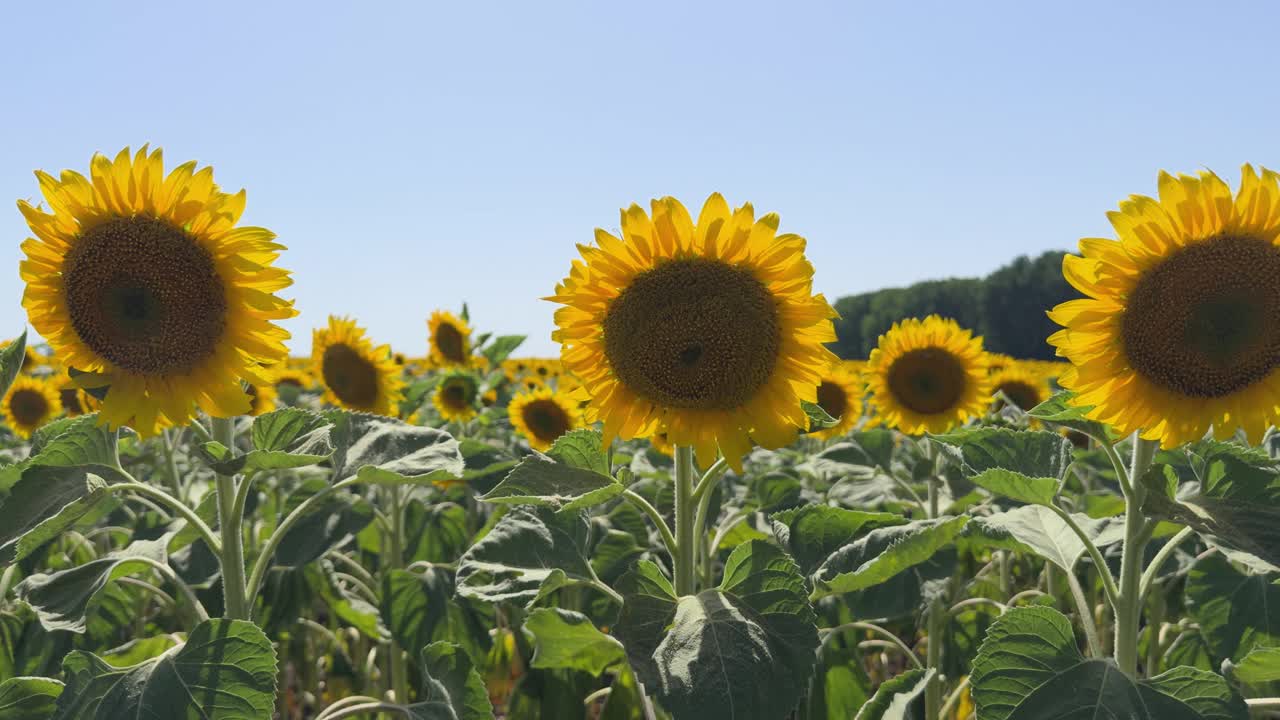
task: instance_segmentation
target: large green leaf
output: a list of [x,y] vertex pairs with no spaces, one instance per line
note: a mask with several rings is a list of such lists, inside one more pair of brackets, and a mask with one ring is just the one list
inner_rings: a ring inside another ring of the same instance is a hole
[[1238,664],[1233,665],[1233,673],[1235,678],[1244,683],[1253,684],[1280,681],[1280,646],[1256,648],[1243,657]]
[[609,667],[626,659],[624,647],[617,639],[600,631],[588,617],[578,612],[556,608],[539,608],[530,613],[525,621],[524,628],[534,637],[534,655],[531,663],[534,668],[564,668],[584,671],[597,676]]
[[1080,407],[1073,404],[1074,392],[1063,391],[1055,394],[1051,398],[1031,409],[1027,413],[1030,417],[1038,419],[1047,424],[1067,428],[1090,436],[1102,442],[1110,442],[1111,436],[1108,427],[1101,423],[1088,419],[1085,414],[1092,407]]
[[243,455],[235,455],[221,446],[206,449],[212,467],[221,474],[252,473],[264,470],[286,469],[318,464],[330,458],[335,451],[330,434],[334,424],[318,413],[298,408],[283,408],[254,418],[251,433],[253,449]]
[[270,717],[275,707],[276,658],[272,643],[255,624],[246,621],[215,619],[200,624],[190,633],[187,642],[146,663],[126,668],[115,668],[89,652],[76,651],[67,656],[63,667],[68,681],[56,705],[55,720],[120,720],[124,718],[180,718],[186,720],[259,720]]
[[402,483],[427,484],[452,481],[462,478],[465,466],[457,441],[446,432],[434,428],[410,425],[395,419],[371,414],[334,410],[323,415],[335,425],[332,431],[335,448],[333,455],[334,479],[339,480],[355,475],[363,482],[390,484]]
[[458,594],[488,602],[512,602],[529,606],[540,596],[566,584],[591,582],[592,570],[586,556],[590,531],[586,519],[579,513],[560,513],[516,507],[503,516],[489,532],[460,558],[456,580]]
[[1198,624],[1210,647],[1218,657],[1239,661],[1255,648],[1280,645],[1280,586],[1272,583],[1277,576],[1250,574],[1239,571],[1225,558],[1215,553],[1199,560],[1192,566],[1186,581],[1185,596],[1189,615]]
[[1201,533],[1207,541],[1257,570],[1280,573],[1280,464],[1261,451],[1226,442],[1202,441],[1188,450],[1197,481],[1185,483],[1174,492],[1167,476],[1151,473],[1143,479],[1150,489],[1142,509],[1148,515],[1191,526]]
[[487,631],[476,616],[454,598],[454,584],[450,573],[443,569],[432,567],[420,573],[392,569],[384,572],[382,579],[380,609],[382,620],[401,648],[421,648],[438,641],[448,641],[461,646],[474,657],[480,657],[484,649],[479,641]]
[[949,434],[932,436],[932,440],[939,442],[947,452],[961,462],[967,476],[976,476],[990,470],[999,468],[1033,478],[1051,478],[1055,480],[1062,477],[1071,461],[1072,447],[1069,441],[1056,433],[1044,431],[1022,431],[996,427],[963,428]]
[[493,367],[497,367],[510,356],[510,354],[522,344],[527,337],[523,335],[504,335],[495,337],[490,343],[483,348],[481,352]]
[[168,537],[156,540],[143,540],[135,541],[122,550],[78,566],[50,574],[38,573],[29,576],[16,587],[17,596],[34,609],[43,627],[50,631],[60,630],[83,634],[87,628],[87,618],[96,599],[113,579],[152,568],[149,562],[167,563],[165,548]]
[[16,378],[22,367],[25,357],[27,331],[24,329],[20,336],[0,349],[0,398],[6,393]]
[[[281,540],[273,558],[273,565],[288,567],[298,567],[305,565],[346,544],[375,519],[372,504],[350,493],[338,492],[329,495],[315,505],[292,526]],[[322,478],[312,478],[295,489],[286,499],[282,512],[286,517],[304,502],[329,486]]]
[[654,562],[642,559],[618,581],[616,590],[625,598],[613,634],[622,641],[629,659],[639,678],[648,687],[656,687],[659,673],[653,655],[666,634],[676,611],[678,599],[670,582]]
[[[973,518],[965,533],[972,537],[979,537],[990,545],[1033,553],[1053,563],[1065,571],[1072,572],[1076,564],[1086,551],[1085,545],[1063,519],[1053,511],[1043,506],[1029,505],[983,517]],[[1096,520],[1078,513],[1071,516],[1097,547],[1123,541],[1123,520],[1111,518]]]
[[897,514],[854,510],[826,505],[808,505],[799,508],[781,511],[771,515],[771,520],[780,524],[785,532],[777,532],[779,538],[788,548],[803,571],[811,572],[834,552],[860,535],[878,528],[905,524],[909,520]]
[[23,470],[21,479],[0,506],[0,515],[6,520],[0,528],[0,567],[24,558],[74,525],[108,496],[107,484],[101,477],[87,473],[83,468],[36,465]]
[[524,459],[492,490],[480,499],[490,503],[535,505],[553,509],[570,511],[602,504],[624,491],[623,485],[607,474],[558,462],[545,455],[534,453]]
[[970,481],[994,494],[1025,503],[1047,506],[1052,504],[1057,493],[1058,479],[1050,477],[1032,477],[1013,471],[1000,468],[991,468],[970,477]]
[[606,476],[610,474],[610,466],[607,448],[603,444],[603,438],[599,431],[587,429],[580,429],[569,432],[557,439],[549,450],[547,454],[560,463],[584,470],[591,470]]
[[493,720],[494,716],[485,686],[467,653],[461,647],[444,642],[437,642],[423,648],[420,657],[425,691],[423,700],[408,707],[413,718],[423,720]]
[[859,711],[854,720],[926,720],[924,700],[925,690],[935,671],[931,669],[927,670],[913,669],[905,672],[889,681],[882,683],[873,696]]
[[986,720],[1041,720],[1106,717],[1139,720],[1246,720],[1249,714],[1243,701],[1219,675],[1185,666],[1137,684],[1109,660],[1088,660],[1080,653],[1069,619],[1049,607],[1013,608],[993,623],[974,662],[971,677],[973,697],[980,717]]
[[64,687],[62,682],[53,679],[40,677],[13,677],[0,682],[0,720],[45,720],[53,715],[57,698],[62,692]]
[[658,645],[654,654],[658,676],[657,691],[663,704],[676,718],[695,717],[713,720],[774,720],[787,716],[807,689],[818,645],[814,616],[806,596],[804,579],[795,564],[779,547],[764,541],[752,541],[738,547],[729,555],[720,587],[678,599],[669,632]]
[[910,567],[927,561],[937,552],[952,543],[970,519],[963,516],[915,521],[907,524],[876,529],[831,554],[813,574],[814,590],[811,597],[815,600],[825,596],[852,592],[880,584]]
[[[98,414],[87,414],[75,418],[63,419],[42,428],[33,438],[31,455],[25,461],[0,468],[0,501],[4,500],[26,473],[34,468],[77,469],[97,475],[111,482],[125,481],[130,479],[117,468],[115,433],[98,424]],[[9,513],[7,503],[0,502],[0,512]],[[42,473],[41,478],[49,474]]]

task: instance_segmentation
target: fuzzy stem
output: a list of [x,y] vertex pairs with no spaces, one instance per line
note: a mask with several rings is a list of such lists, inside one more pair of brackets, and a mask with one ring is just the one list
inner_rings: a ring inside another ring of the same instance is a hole
[[1118,604],[1115,610],[1115,657],[1120,669],[1130,677],[1137,677],[1138,639],[1142,607],[1140,599],[1144,554],[1152,530],[1141,512],[1141,505],[1146,493],[1141,480],[1151,464],[1159,443],[1135,437],[1128,481],[1125,485],[1126,495],[1125,537],[1122,549],[1121,567],[1118,591]]
[[693,495],[694,469],[693,447],[689,446],[676,446],[675,451],[675,479],[674,498],[676,555],[674,559],[675,590],[678,597],[695,594],[695,556],[697,537],[697,531],[694,525],[695,504]]
[[942,601],[938,599],[933,601],[928,611],[927,624],[927,655],[926,668],[935,670],[926,687],[926,710],[925,717],[931,720],[941,720],[942,693],[941,668],[943,638],[948,615]]
[[[229,619],[249,620],[250,616],[248,597],[246,593],[245,568],[241,527],[243,519],[235,514],[236,498],[239,489],[236,476],[218,473],[215,482],[221,540],[220,562],[224,589],[224,616]],[[215,440],[230,449],[234,447],[234,418],[213,418],[213,433]]]

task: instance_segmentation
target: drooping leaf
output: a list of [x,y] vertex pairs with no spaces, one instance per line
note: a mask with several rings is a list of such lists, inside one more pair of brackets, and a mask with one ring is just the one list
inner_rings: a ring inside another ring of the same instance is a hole
[[[329,495],[317,503],[287,531],[278,546],[272,561],[275,566],[300,567],[322,557],[327,553],[348,543],[375,518],[372,504],[350,493],[338,492]],[[306,501],[328,487],[328,482],[319,478],[311,478],[289,494],[282,509],[282,517],[286,517]]]
[[655,687],[658,682],[658,671],[653,655],[667,631],[675,614],[678,600],[672,585],[655,563],[642,559],[619,580],[616,590],[625,598],[613,634],[622,641],[631,664],[646,687]]
[[[1075,565],[1086,552],[1085,545],[1061,517],[1046,507],[1029,505],[983,517],[976,517],[968,526],[966,534],[972,537],[979,537],[992,546],[1034,553],[1069,573],[1074,570]],[[1121,541],[1123,537],[1123,519],[1109,519],[1095,520],[1077,512],[1072,517],[1096,546],[1101,547]]]
[[347,625],[355,628],[370,639],[379,642],[384,641],[390,637],[390,633],[382,622],[379,610],[362,597],[351,592],[336,583],[333,577],[333,567],[327,559],[306,566],[302,571],[308,585],[313,593],[319,595],[330,611]]
[[833,417],[823,408],[818,404],[807,402],[802,402],[801,406],[808,419],[808,426],[805,432],[813,432],[833,427],[839,423],[841,419]]
[[323,414],[333,425],[332,435],[335,447],[333,455],[334,479],[339,480],[355,475],[363,482],[386,484],[408,483],[417,484],[447,483],[462,478],[465,465],[457,441],[446,432],[434,428],[410,425],[398,420],[371,414],[334,410]]
[[604,503],[622,492],[625,488],[612,477],[593,470],[579,468],[569,464],[557,462],[548,456],[534,453],[524,459],[491,491],[480,499],[492,503],[534,505],[559,510],[572,511]]
[[422,649],[421,662],[425,691],[424,701],[408,706],[413,717],[425,720],[493,720],[494,716],[486,688],[467,653],[459,646],[444,642],[436,642]]
[[970,518],[963,516],[916,521],[906,524],[876,529],[834,552],[822,563],[813,575],[814,586],[813,599],[860,590],[882,583],[908,568],[927,561],[937,552],[952,543],[963,529]]
[[926,720],[924,700],[925,690],[935,671],[931,669],[926,670],[912,669],[880,685],[873,697],[859,711],[854,720]]
[[580,670],[598,676],[611,666],[626,660],[626,654],[621,642],[599,630],[588,617],[578,612],[556,608],[539,608],[530,613],[525,621],[524,628],[534,637],[534,654],[531,665],[536,668],[562,668]]
[[55,679],[39,677],[13,677],[0,682],[0,720],[45,720],[51,717],[55,709],[55,704],[64,687],[63,683]]
[[0,528],[0,567],[24,558],[71,527],[108,496],[107,485],[103,479],[78,467],[67,467],[36,465],[23,470],[21,479],[0,506],[0,513],[6,520]]
[[469,611],[454,596],[454,584],[450,573],[442,569],[432,567],[421,573],[393,569],[383,573],[380,602],[381,618],[399,646],[404,648],[423,647],[438,641],[448,641],[462,647],[473,657],[480,657],[484,647],[478,640],[487,633],[475,615]]
[[260,720],[271,716],[275,706],[276,658],[272,643],[255,624],[246,621],[215,619],[200,624],[190,633],[187,642],[146,663],[125,668],[115,668],[89,652],[76,651],[67,656],[63,666],[68,681],[56,704],[55,720],[118,720],[122,718],[201,718],[209,720]]
[[869,512],[824,505],[809,505],[772,514],[771,519],[785,527],[788,534],[784,542],[803,571],[811,572],[834,552],[860,535],[878,528],[905,524],[909,521],[904,517],[893,513]]
[[806,596],[804,580],[794,562],[776,546],[763,541],[752,541],[736,548],[727,561],[721,586],[678,599],[670,631],[659,643],[654,654],[658,676],[657,691],[664,705],[674,716],[732,720],[775,720],[789,714],[805,692],[813,667],[818,641],[814,616]]
[[34,609],[41,624],[46,630],[84,633],[87,628],[87,617],[95,601],[110,582],[115,578],[150,569],[150,562],[167,563],[165,544],[169,541],[166,537],[159,540],[135,541],[122,550],[78,566],[50,574],[36,573],[26,578],[16,588],[17,596]]
[[1215,553],[1199,560],[1192,566],[1186,581],[1186,604],[1189,615],[1198,624],[1210,647],[1218,657],[1239,661],[1255,648],[1280,645],[1280,587],[1272,583],[1276,576],[1249,574],[1239,571],[1221,554]]
[[489,602],[512,602],[529,606],[542,594],[573,582],[588,582],[592,579],[590,566],[586,556],[589,528],[586,519],[579,513],[560,513],[516,507],[509,512],[480,540],[460,558],[456,580],[458,593],[463,596]]

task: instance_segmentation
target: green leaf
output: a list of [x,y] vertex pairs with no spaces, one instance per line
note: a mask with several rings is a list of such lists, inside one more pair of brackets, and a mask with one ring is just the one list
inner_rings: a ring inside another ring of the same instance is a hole
[[994,494],[1025,503],[1046,506],[1052,505],[1057,492],[1058,479],[1049,477],[1031,477],[1012,471],[994,467],[971,477],[972,482]]
[[[346,544],[374,520],[375,514],[372,504],[349,493],[338,492],[329,495],[315,505],[290,528],[281,540],[272,559],[273,565],[285,567],[301,567]],[[329,484],[322,478],[312,478],[293,490],[286,499],[282,511],[282,517],[286,517],[306,501],[326,488]]]
[[1280,681],[1280,647],[1267,647],[1265,648],[1256,648],[1243,657],[1240,662],[1234,665],[1232,671],[1235,678],[1241,682],[1249,684],[1257,684],[1269,682]]
[[62,682],[53,679],[40,677],[14,677],[0,682],[0,720],[45,720],[52,716],[58,696],[62,693],[64,686]]
[[494,716],[486,688],[471,659],[459,646],[443,642],[437,642],[423,648],[421,657],[425,694],[425,701],[408,706],[415,718],[461,720],[493,720]]
[[[28,472],[39,467],[46,468],[77,469],[97,475],[111,482],[122,482],[131,479],[116,468],[116,441],[114,433],[99,425],[97,414],[89,414],[61,421],[52,427],[47,426],[33,438],[32,453],[29,458],[19,463],[0,468],[0,502]],[[8,514],[7,505],[0,503],[0,511]]]
[[580,469],[571,465],[557,462],[545,455],[534,453],[522,460],[498,486],[479,499],[489,503],[532,505],[570,511],[601,504],[620,494],[625,488],[610,476],[592,470]]
[[152,637],[133,640],[123,645],[104,652],[100,657],[108,664],[118,668],[132,666],[158,657],[179,644],[179,640],[173,635],[161,635]]
[[645,548],[640,547],[631,533],[610,528],[596,544],[590,556],[590,564],[595,572],[604,582],[609,583],[619,578],[645,552]]
[[482,353],[493,367],[498,366],[510,356],[525,340],[527,336],[523,335],[505,335],[495,337],[491,343],[483,349]]
[[873,429],[854,433],[842,441],[828,446],[800,466],[819,476],[840,476],[860,468],[879,467],[886,470],[890,468],[895,445],[892,432],[884,429]]
[[886,682],[882,683],[873,696],[859,711],[854,720],[925,720],[924,692],[935,671],[931,669],[927,670],[914,669],[909,670]]
[[334,410],[324,414],[333,424],[335,481],[356,475],[362,482],[384,484],[408,483],[415,484],[442,483],[462,478],[465,466],[458,443],[450,434],[434,428],[409,425],[398,420],[376,415]]
[[58,700],[54,720],[118,720],[122,718],[199,718],[203,720],[260,720],[271,716],[275,707],[276,658],[272,643],[255,624],[246,621],[215,619],[200,624],[190,633],[187,642],[154,660],[127,668],[115,668],[91,653],[75,650],[65,660],[66,687]]
[[1239,661],[1256,648],[1280,645],[1280,587],[1272,583],[1276,576],[1247,574],[1239,571],[1221,554],[1215,553],[1199,560],[1192,566],[1187,578],[1185,590],[1187,610],[1191,618],[1198,623],[1210,647],[1217,656]]
[[[980,537],[992,546],[1033,553],[1053,563],[1065,571],[1072,572],[1076,564],[1086,552],[1085,545],[1061,517],[1046,507],[1029,505],[983,517],[973,518],[966,531],[967,535]],[[1091,519],[1086,515],[1077,513],[1071,516],[1096,546],[1101,547],[1123,540],[1123,519]]]
[[243,455],[235,456],[226,448],[206,450],[217,458],[211,465],[215,471],[227,475],[239,473],[250,474],[264,470],[295,468],[318,464],[330,458],[335,453],[330,433],[334,425],[318,413],[298,408],[283,408],[254,418],[251,433],[254,449]]
[[1247,720],[1248,712],[1243,700],[1216,674],[1187,667],[1178,668],[1150,680],[1134,683],[1111,660],[1088,660],[1081,656],[1068,618],[1047,606],[1011,609],[993,623],[972,666],[972,692],[979,716],[986,720],[1050,720],[1056,718],[1110,717],[1137,720]]
[[1047,400],[1028,411],[1027,415],[1050,425],[1064,427],[1087,435],[1101,442],[1110,442],[1112,438],[1107,427],[1101,423],[1088,419],[1085,414],[1091,407],[1084,408],[1071,404],[1075,394],[1069,391],[1060,391]]
[[876,529],[836,551],[822,563],[813,576],[815,590],[811,596],[814,600],[826,596],[851,592],[880,584],[908,568],[928,560],[937,552],[953,542],[968,522],[969,517],[957,517],[915,521],[907,524]]
[[[1064,475],[1072,456],[1072,446],[1068,440],[1055,433],[1043,431],[1021,431],[995,427],[963,428],[948,434],[931,436],[932,440],[942,443],[947,452],[961,462],[966,474],[976,482],[982,473],[995,469],[1007,470],[1031,478],[1052,478],[1056,489],[1056,480]],[[993,481],[1001,487],[1008,487],[1008,482]],[[1043,496],[1043,491],[1036,491],[1036,497]]]
[[400,648],[423,647],[438,641],[449,641],[461,646],[474,657],[482,657],[483,647],[475,640],[487,632],[473,613],[468,612],[453,596],[455,588],[451,574],[439,568],[428,568],[425,572],[419,573],[393,569],[385,572],[382,577],[380,610],[382,619]]
[[100,476],[90,474],[81,468],[35,465],[24,470],[20,481],[0,506],[0,515],[6,519],[0,530],[0,567],[24,558],[71,527],[100,502],[108,497],[107,484]]
[[773,513],[770,519],[786,528],[786,538],[784,542],[803,571],[809,574],[834,552],[860,535],[878,528],[905,524],[909,521],[904,517],[893,513],[869,512],[824,505],[808,505],[799,508]]
[[541,596],[567,584],[591,582],[592,572],[586,554],[589,531],[588,523],[580,513],[560,513],[516,507],[503,516],[488,534],[471,547],[460,560],[456,578],[458,595],[488,602],[512,602],[529,606]]
[[519,462],[503,449],[472,439],[462,439],[460,443],[460,450],[464,459],[465,469],[462,477],[466,483],[481,492],[491,488]]
[[611,473],[607,451],[603,445],[601,432],[588,429],[580,429],[569,432],[557,439],[549,450],[547,454],[558,462],[575,468],[592,471],[607,476]]
[[588,617],[578,612],[556,608],[539,608],[530,613],[525,621],[524,628],[534,637],[534,654],[531,665],[536,668],[564,668],[584,671],[597,677],[613,664],[625,661],[626,655],[623,645],[616,639],[600,631]]
[[788,715],[806,690],[813,668],[818,641],[814,615],[806,597],[804,580],[794,562],[776,546],[764,541],[752,541],[734,549],[727,561],[720,587],[678,599],[669,632],[659,643],[654,654],[658,676],[657,690],[664,707],[675,716],[735,720],[774,720]]
[[657,687],[658,671],[654,656],[659,644],[666,635],[675,613],[678,599],[670,582],[654,562],[642,559],[620,579],[615,589],[625,598],[613,633],[624,645],[630,662],[640,680],[648,687]]
[[0,398],[6,393],[16,378],[21,369],[26,356],[25,354],[27,331],[24,329],[20,336],[0,349]]
[[1280,466],[1263,453],[1231,443],[1202,441],[1191,448],[1191,461],[1199,481],[1183,485],[1174,497],[1167,489],[1168,477],[1152,472],[1143,479],[1149,490],[1142,511],[1156,519],[1165,519],[1194,528],[1211,544],[1231,554],[1233,559],[1250,564],[1254,569],[1267,572],[1280,572]]
[[305,566],[302,571],[312,592],[320,596],[330,611],[345,624],[356,629],[365,636],[378,643],[389,639],[389,632],[382,623],[378,609],[363,598],[337,584],[333,577],[333,569],[328,560],[322,561]]
[[804,432],[813,432],[832,427],[840,423],[840,419],[832,417],[828,412],[819,405],[813,403],[802,401],[800,405],[808,418],[808,428]]
[[78,566],[50,574],[36,573],[23,580],[15,589],[18,597],[34,609],[42,626],[49,631],[60,630],[83,634],[87,628],[87,618],[96,599],[112,580],[133,573],[150,569],[149,561],[167,563],[165,548],[168,538],[163,536],[160,540],[145,540],[135,541],[122,550]]

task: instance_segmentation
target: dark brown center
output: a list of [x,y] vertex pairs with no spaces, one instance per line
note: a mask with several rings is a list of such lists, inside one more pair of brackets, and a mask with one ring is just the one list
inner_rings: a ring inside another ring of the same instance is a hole
[[1135,371],[1160,387],[1191,397],[1218,398],[1239,391],[1265,378],[1280,362],[1280,249],[1265,240],[1251,237],[1222,236],[1184,247],[1144,274],[1130,294],[1120,326],[1125,355]]
[[335,344],[326,348],[322,360],[322,373],[325,384],[343,404],[356,408],[371,408],[375,406],[378,392],[378,379],[376,367],[352,348],[344,344]]
[[454,363],[461,363],[466,361],[467,357],[465,346],[465,340],[461,332],[451,323],[444,322],[437,327],[435,337],[436,347],[443,358]]
[[87,409],[82,405],[80,394],[75,388],[63,388],[59,393],[61,406],[66,415],[74,417],[85,413]]
[[539,440],[545,442],[553,441],[570,430],[570,420],[568,416],[558,404],[552,400],[543,399],[531,402],[523,408],[522,415],[524,422],[534,436]]
[[225,331],[227,306],[223,284],[210,254],[184,231],[160,220],[143,216],[111,219],[82,233],[67,254],[64,273],[66,299],[72,327],[88,348],[117,366],[135,373],[153,375],[184,374],[213,355]]
[[732,409],[745,405],[772,376],[781,343],[779,313],[770,291],[749,270],[706,259],[673,260],[637,276],[609,306],[604,322],[605,352],[608,362],[622,383],[636,394],[652,402],[675,408]]
[[999,384],[997,390],[1021,410],[1029,410],[1039,404],[1039,394],[1036,388],[1022,381],[1013,380]]
[[963,395],[966,385],[966,375],[962,363],[951,353],[939,348],[924,348],[907,352],[895,361],[889,370],[888,381],[889,390],[899,404],[918,414],[931,415],[947,411],[955,407]]
[[817,390],[817,404],[829,415],[834,418],[839,419],[847,412],[849,404],[847,395],[843,387],[838,384],[828,381],[822,381]]
[[44,395],[36,390],[28,389],[19,389],[11,394],[9,402],[9,411],[16,424],[27,426],[31,426],[40,422],[50,413],[51,409]]

